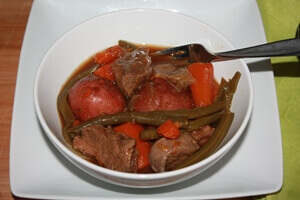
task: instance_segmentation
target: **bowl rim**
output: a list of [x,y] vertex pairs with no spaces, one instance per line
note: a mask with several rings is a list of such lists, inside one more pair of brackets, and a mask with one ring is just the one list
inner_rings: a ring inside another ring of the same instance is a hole
[[43,116],[39,102],[38,89],[38,85],[44,64],[48,55],[61,41],[75,30],[79,28],[85,23],[89,23],[102,17],[115,15],[119,13],[134,12],[156,12],[164,14],[178,15],[189,19],[195,21],[205,27],[214,32],[225,41],[233,49],[235,49],[234,45],[222,34],[216,30],[216,29],[200,20],[184,14],[173,11],[169,11],[161,9],[156,9],[141,8],[137,9],[127,9],[109,12],[104,14],[101,14],[86,20],[74,26],[58,38],[50,47],[44,55],[39,64],[34,80],[34,93],[33,91],[35,109],[40,123],[44,131],[52,143],[64,156],[78,167],[80,167],[73,161],[75,161],[82,165],[87,167],[92,170],[114,177],[135,180],[156,180],[168,178],[182,174],[195,171],[201,166],[203,166],[217,162],[238,140],[244,131],[249,121],[253,107],[253,85],[250,72],[245,61],[240,59],[241,64],[246,72],[246,78],[248,79],[249,87],[249,102],[244,119],[237,130],[229,141],[207,158],[199,162],[184,168],[172,171],[169,171],[161,173],[153,173],[149,174],[143,173],[130,173],[117,171],[105,168],[89,162],[77,155],[58,139],[50,129]]

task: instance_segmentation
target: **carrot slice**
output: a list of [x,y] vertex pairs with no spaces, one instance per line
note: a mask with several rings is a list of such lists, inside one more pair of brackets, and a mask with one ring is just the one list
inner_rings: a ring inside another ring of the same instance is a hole
[[158,134],[166,138],[170,139],[174,139],[178,138],[180,134],[180,129],[179,131],[180,124],[172,121],[172,120],[168,119],[170,120],[165,121],[162,125],[160,125],[157,129]]
[[113,71],[111,65],[113,63],[108,63],[110,64],[105,64],[105,65],[100,67],[94,71],[94,75],[101,77],[106,78],[111,81],[114,82],[115,80],[114,72]]
[[146,141],[141,140],[139,136],[141,131],[145,130],[144,129],[143,126],[129,122],[126,122],[114,128],[114,131],[123,133],[135,139],[136,139],[136,146],[139,153],[137,160],[138,164],[138,170],[141,170],[150,165],[148,156],[149,156],[150,151],[151,147],[151,143]]
[[197,107],[206,106],[212,104],[215,96],[215,88],[214,73],[214,69],[212,64],[210,63],[203,63],[199,62],[197,63],[189,64],[188,69],[195,79],[195,83],[194,81],[190,86],[194,100],[195,103]]
[[120,46],[118,45],[116,45],[108,48],[104,51],[97,53],[94,57],[95,62],[101,65],[104,65],[109,63],[112,62],[125,54],[125,50]]
[[77,119],[75,119],[73,125],[74,126],[76,126],[80,124],[82,122]]
[[214,78],[213,85],[213,99],[214,101],[218,93],[219,89],[219,84]]

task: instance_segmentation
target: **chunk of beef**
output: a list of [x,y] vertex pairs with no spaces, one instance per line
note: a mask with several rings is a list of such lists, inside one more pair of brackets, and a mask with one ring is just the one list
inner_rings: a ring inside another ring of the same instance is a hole
[[110,169],[125,172],[137,172],[137,157],[138,153],[136,149],[136,140],[124,134],[114,132],[111,127],[106,128],[100,125],[92,125],[87,127],[82,130],[82,136],[75,136],[73,142],[73,148],[80,151],[84,154],[90,156],[94,156],[100,165]]
[[125,96],[130,97],[136,89],[140,87],[142,83],[146,81],[148,79],[152,72],[152,68],[150,67],[151,63],[151,59],[149,55],[148,56],[149,51],[146,47],[141,47],[136,49],[122,57],[118,59],[112,64],[112,68],[116,78],[116,81],[119,87],[123,92]]
[[177,91],[185,90],[190,84],[192,84],[195,80],[194,78],[186,67],[176,67],[173,63],[169,62],[167,63],[163,63],[155,64],[151,66],[153,69],[153,76],[158,78],[162,78],[166,80],[177,89]]
[[199,145],[198,145],[196,140],[188,133],[183,133],[180,137],[174,140],[170,140],[165,138],[162,138],[155,142],[155,143],[151,149],[150,152],[149,156],[150,164],[152,168],[155,172],[163,172],[168,170],[177,165],[185,159],[191,155],[199,149]]
[[200,147],[201,147],[207,143],[213,133],[215,129],[211,127],[208,125],[204,126],[199,130],[195,131],[193,131],[191,132],[191,136],[195,139]]

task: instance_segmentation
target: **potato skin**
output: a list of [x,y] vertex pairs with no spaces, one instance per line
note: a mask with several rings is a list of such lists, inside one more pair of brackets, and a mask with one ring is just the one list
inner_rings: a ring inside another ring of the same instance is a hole
[[74,114],[81,122],[86,121],[94,117],[105,114],[112,114],[120,112],[123,112],[126,107],[125,99],[123,95],[120,91],[118,87],[110,81],[108,79],[99,77],[92,75],[90,75],[76,82],[73,87],[69,90],[68,97],[68,102]]
[[167,110],[188,109],[194,107],[194,101],[191,92],[189,88],[184,90],[178,91],[166,80],[161,78],[154,78],[154,79],[145,83],[137,94],[132,97],[130,104],[131,110],[136,111],[146,111],[163,110]]

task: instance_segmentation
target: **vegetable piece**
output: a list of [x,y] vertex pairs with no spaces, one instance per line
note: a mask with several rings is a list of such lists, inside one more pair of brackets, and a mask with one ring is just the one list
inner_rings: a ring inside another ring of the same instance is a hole
[[73,126],[76,126],[80,124],[82,122],[76,119],[73,124]]
[[236,72],[232,79],[229,80],[228,87],[229,88],[228,91],[226,98],[227,102],[227,109],[230,109],[234,94],[235,94],[239,80],[240,80],[241,74],[240,72]]
[[73,138],[77,135],[72,133],[71,134],[66,131],[71,127],[71,126],[67,124],[68,125],[65,125],[62,129],[63,136],[65,140],[67,143],[68,144],[72,144],[72,142]]
[[57,106],[60,113],[64,119],[67,124],[67,125],[71,125],[74,123],[75,117],[67,101],[68,93],[69,89],[78,81],[84,77],[90,74],[98,68],[100,66],[97,64],[90,67],[84,71],[74,77],[68,81],[68,82],[64,87],[60,93],[57,100]]
[[199,63],[194,63],[189,65],[188,68],[190,72],[196,80],[195,81],[195,82],[190,85],[192,93],[196,106],[206,106],[212,104],[214,99],[214,69],[212,64],[210,63],[205,63],[197,62]]
[[218,121],[224,112],[225,111],[219,111],[221,112],[214,113],[210,115],[199,118],[194,120],[190,120],[189,123],[187,130],[188,132],[198,130],[202,127],[206,125],[208,125]]
[[144,130],[143,126],[129,122],[127,122],[115,127],[114,130],[116,132],[120,132],[125,134],[135,139],[136,141],[136,145],[137,149],[139,152],[137,163],[138,163],[138,170],[141,170],[148,166],[149,166],[149,161],[148,157],[151,147],[151,143],[146,141],[141,140],[139,136],[140,136],[140,132]]
[[225,102],[226,106],[226,109],[230,109],[233,96],[236,91],[239,80],[241,76],[241,74],[240,72],[236,72],[233,77],[234,78],[230,79],[227,81],[223,78],[222,78],[217,96],[216,95],[215,101],[221,101]]
[[111,81],[113,82],[115,81],[115,77],[111,66],[112,63],[107,63],[109,64],[105,64],[105,65],[100,67],[94,71],[94,75],[100,77],[106,78]]
[[227,133],[232,123],[234,116],[234,114],[230,112],[226,112],[228,113],[223,114],[218,125],[215,130],[208,142],[200,149],[182,162],[173,168],[171,169],[173,170],[180,169],[189,166],[198,162],[206,158],[214,152],[223,140]]
[[221,101],[218,101],[208,106],[199,107],[191,109],[187,109],[169,110],[162,110],[149,112],[154,115],[159,115],[173,117],[186,117],[189,119],[194,119],[203,117],[225,109],[227,104],[225,102]]
[[140,134],[140,139],[143,140],[156,140],[160,138],[160,135],[157,133],[157,129],[146,129],[148,130],[143,130]]
[[74,84],[69,91],[68,97],[68,101],[73,112],[77,116],[80,121],[86,121],[97,116],[105,114],[112,114],[120,112],[123,112],[126,107],[125,99],[119,88],[110,81],[104,78],[99,77],[92,75],[83,78],[79,81]]
[[144,84],[141,88],[138,93],[133,96],[130,102],[131,110],[136,111],[143,111],[166,110],[189,109],[195,107],[193,98],[190,89],[183,89],[179,91],[172,85],[166,80],[161,78],[154,78]]
[[112,62],[122,56],[126,53],[126,50],[121,47],[122,46],[116,45],[108,48],[104,51],[102,51],[96,54],[94,57],[95,62],[101,65],[104,65]]
[[[219,87],[218,92],[216,96],[214,101],[216,102],[221,101],[222,101],[226,102],[226,98],[225,100],[224,97],[226,94],[228,89],[227,86],[228,82],[223,78],[222,77]],[[227,104],[226,105],[227,107]]]
[[213,95],[214,99],[213,97],[214,101],[218,93],[219,89],[219,84],[214,78],[213,83]]
[[179,137],[180,135],[180,129],[179,131],[180,124],[172,121],[172,120],[169,119],[166,121],[161,125],[157,128],[157,130],[158,134],[166,138],[171,139],[175,139]]

